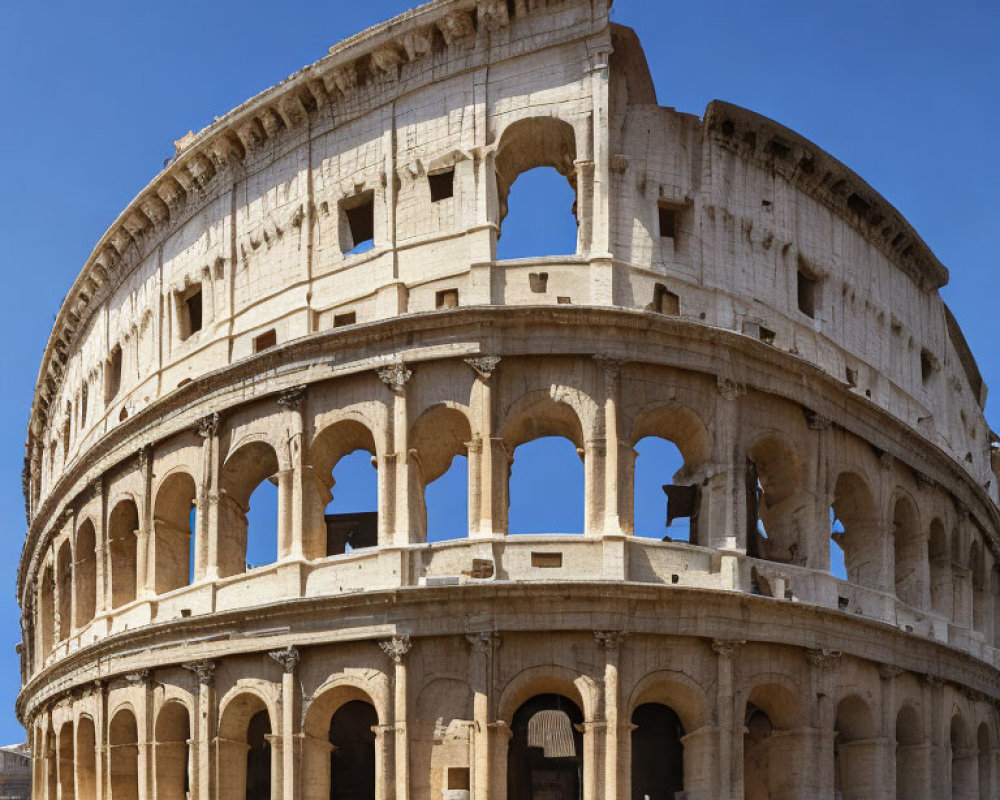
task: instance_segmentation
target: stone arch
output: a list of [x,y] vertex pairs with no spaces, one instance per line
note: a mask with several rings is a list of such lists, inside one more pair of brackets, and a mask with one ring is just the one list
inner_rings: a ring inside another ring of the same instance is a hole
[[140,521],[138,505],[130,496],[117,501],[109,517],[108,536],[110,556],[111,600],[112,608],[118,608],[135,600],[137,596],[138,541],[137,537],[140,526]]
[[[417,538],[424,541],[428,537],[426,491],[428,486],[442,476],[451,466],[455,458],[467,455],[467,442],[472,441],[472,427],[466,410],[450,403],[431,406],[420,415],[411,427],[409,441],[411,459],[415,467],[411,472],[411,497],[415,503],[411,521],[416,529]],[[468,503],[466,507],[467,531],[468,529]]]
[[60,796],[59,800],[75,800],[75,768],[76,764],[74,726],[72,719],[67,719],[59,728],[57,749],[58,753],[58,773]]
[[155,495],[153,529],[153,545],[152,560],[154,575],[154,590],[159,595],[182,587],[191,582],[191,553],[196,528],[192,524],[192,511],[197,501],[197,490],[194,478],[187,472],[179,469],[171,472],[161,481]]
[[39,635],[41,646],[41,663],[49,655],[55,643],[55,632],[56,612],[54,598],[54,588],[55,582],[52,565],[46,562],[41,571],[38,582],[38,624],[40,631]]
[[576,169],[576,135],[572,125],[555,117],[526,117],[508,124],[501,133],[497,145],[494,162],[498,205],[498,225],[502,228],[503,220],[507,215],[510,190],[518,176],[532,169],[543,167],[552,167],[569,182],[574,192],[577,192]]
[[346,676],[338,676],[315,694],[305,714],[303,752],[303,783],[305,800],[341,800],[353,796],[361,798],[373,797],[377,779],[376,737],[371,728],[385,722],[385,709],[379,710],[374,696],[362,680]]
[[881,762],[881,750],[878,745],[875,722],[869,704],[858,695],[852,694],[842,699],[838,705],[835,722],[834,776],[835,786],[844,800],[863,800],[877,794],[879,785],[879,766]]
[[669,706],[677,713],[685,730],[690,733],[710,724],[711,720],[711,709],[709,701],[702,687],[688,676],[678,672],[664,670],[648,674],[641,679],[632,692],[628,702],[628,708],[630,712],[644,703],[658,703]]
[[747,800],[767,800],[773,796],[810,796],[808,792],[794,794],[797,789],[787,786],[788,763],[806,762],[812,740],[801,732],[804,716],[801,700],[797,692],[787,684],[782,676],[759,676],[746,697],[744,720],[743,753],[744,795]]
[[[248,516],[251,496],[258,486],[266,480],[276,481],[280,467],[277,452],[271,444],[258,438],[247,437],[229,456],[223,466],[220,477],[220,533],[218,549],[219,576],[224,578],[244,572],[247,566],[248,526]],[[278,536],[278,525],[275,519],[274,537]]]
[[58,582],[58,639],[62,641],[68,639],[72,629],[72,605],[73,573],[74,567],[71,541],[67,538],[60,545],[57,552],[56,565],[56,578]]
[[[748,485],[748,549],[752,555],[783,563],[805,564],[808,555],[809,544],[802,517],[809,503],[804,503],[804,488],[805,472],[798,449],[792,441],[782,433],[772,431],[758,437],[748,451],[749,466]],[[762,525],[764,534],[759,530],[758,521]]]
[[220,800],[255,800],[259,797],[274,796],[276,789],[274,778],[278,775],[278,760],[280,756],[276,748],[271,747],[267,737],[277,730],[277,712],[264,694],[247,685],[238,685],[225,696],[220,704],[218,758],[220,763],[228,764],[227,779],[218,786]]
[[929,765],[926,738],[921,714],[912,704],[904,704],[898,711],[895,722],[895,736],[896,796],[897,800],[909,800],[920,795],[924,787],[930,784]]
[[[507,764],[506,775],[508,800],[530,800],[538,796],[535,786],[540,772],[544,772],[547,794],[555,800],[578,800],[583,796],[585,764],[584,716],[578,704],[563,693],[554,692],[531,695],[514,711],[510,725],[511,735],[507,745]],[[587,735],[594,736],[592,728]]]
[[834,485],[833,516],[843,527],[843,532],[832,532],[832,538],[843,550],[847,581],[870,588],[882,588],[883,576],[882,533],[880,529],[876,503],[866,480],[857,471],[846,471],[839,474]]
[[154,729],[155,795],[158,800],[184,800],[191,788],[191,751],[190,747],[191,731],[190,712],[185,704],[177,700],[169,700],[162,705],[157,715]]
[[951,797],[955,800],[978,800],[977,754],[964,717],[960,711],[956,711],[951,718],[949,734],[951,769]]
[[74,753],[76,760],[76,778],[78,793],[81,798],[91,798],[96,796],[97,778],[97,766],[96,749],[97,743],[96,728],[93,718],[88,714],[80,714],[76,724],[76,744]]
[[75,553],[75,624],[80,629],[92,620],[96,613],[96,528],[91,518],[84,518],[77,528],[74,547]]
[[[308,528],[304,533],[304,545],[308,558],[344,553],[348,545],[354,548],[372,546],[378,543],[381,524],[378,511],[382,503],[382,475],[376,471],[380,453],[374,426],[360,414],[351,412],[336,417],[319,429],[310,445],[309,456],[314,479],[315,495],[312,502],[313,512],[309,516],[307,526],[318,526],[312,533]],[[376,483],[376,511],[350,514],[358,520],[341,520],[327,519],[324,511],[332,500],[335,481],[333,474],[340,460],[358,451],[368,452],[376,472],[371,477]],[[354,522],[354,527],[336,525],[338,521],[347,523]]]
[[131,707],[122,704],[112,715],[108,733],[109,751],[109,771],[111,800],[139,800],[139,747],[138,728],[135,715]]
[[900,491],[895,496],[893,510],[893,538],[895,594],[900,601],[915,607],[922,607],[925,588],[923,577],[923,559],[925,548],[922,539],[918,509],[912,497],[907,493]]
[[928,551],[931,603],[932,609],[937,613],[947,617],[951,614],[952,591],[951,582],[951,552],[946,529],[941,519],[936,517],[931,522],[929,530]]
[[501,692],[497,706],[497,717],[509,725],[517,709],[533,696],[545,694],[559,694],[565,696],[581,709],[586,720],[593,719],[599,704],[597,685],[591,678],[564,667],[553,665],[547,665],[524,669],[510,679]]

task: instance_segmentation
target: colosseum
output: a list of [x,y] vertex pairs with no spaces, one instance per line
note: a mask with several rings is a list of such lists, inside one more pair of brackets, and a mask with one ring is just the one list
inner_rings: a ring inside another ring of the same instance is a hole
[[[177,143],[175,156],[105,232],[64,301],[43,357],[30,420],[24,478],[29,528],[16,586],[24,629],[18,714],[28,730],[37,800],[813,800],[995,799],[1000,783],[1000,454],[983,412],[987,390],[958,324],[938,294],[949,274],[905,219],[858,176],[805,138],[758,114],[717,100],[699,117],[659,106],[637,35],[609,21],[610,0],[436,0],[337,44],[325,57]],[[516,449],[546,436],[568,439],[582,463],[583,533],[525,534],[507,523]],[[515,178],[535,167],[555,168],[575,194],[576,253],[502,260],[496,252]],[[660,503],[690,531],[685,540],[634,535],[636,445],[652,436],[678,447],[684,467],[661,480]],[[460,538],[435,536],[424,491],[460,456],[467,461],[467,513]],[[331,513],[335,466],[360,452],[377,488],[377,511]],[[276,488],[272,564],[250,564],[247,510],[258,486]],[[842,552],[845,574],[834,574],[830,552]]]

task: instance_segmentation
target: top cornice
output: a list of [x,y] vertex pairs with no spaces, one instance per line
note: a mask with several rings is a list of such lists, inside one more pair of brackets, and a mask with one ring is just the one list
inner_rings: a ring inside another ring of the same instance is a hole
[[[228,173],[269,140],[305,124],[312,114],[350,98],[370,81],[392,80],[403,66],[426,57],[438,48],[498,31],[511,24],[507,0],[434,0],[358,33],[329,48],[329,54],[241,104],[199,132],[186,135],[175,142],[176,154],[115,220],[100,239],[61,306],[44,353],[35,388],[29,425],[29,440],[44,430],[50,403],[58,393],[75,341],[97,306],[128,275],[150,249],[150,235],[164,233],[187,216],[192,206],[204,201],[215,176]],[[514,0],[515,16],[523,16],[548,6],[564,5],[568,0]],[[595,4],[593,15],[606,23],[611,2]]]
[[768,118],[738,106],[715,99],[706,108],[704,123],[706,136],[711,135],[715,142],[754,164],[774,171],[845,220],[915,282],[925,292],[937,290],[949,283],[949,272],[899,211],[852,170],[803,136]]

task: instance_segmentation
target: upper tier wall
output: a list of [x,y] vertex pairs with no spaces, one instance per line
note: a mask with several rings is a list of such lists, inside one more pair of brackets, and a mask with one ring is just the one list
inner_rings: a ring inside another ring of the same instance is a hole
[[[463,305],[573,303],[651,309],[758,338],[819,367],[916,430],[962,466],[972,484],[998,499],[982,405],[986,392],[962,338],[936,291],[948,274],[899,214],[847,169],[804,139],[758,116],[725,104],[712,104],[704,120],[656,107],[644,59],[631,33],[608,25],[606,4],[571,0],[545,3],[501,2],[440,0],[346,41],[326,58],[230,113],[192,140],[107,231],[64,304],[44,358],[30,425],[25,485],[33,531],[45,526],[59,503],[58,478],[109,430],[188,382],[264,348],[354,321],[361,323],[435,309],[454,300]],[[496,242],[511,184],[521,170],[553,165],[576,187],[579,232],[576,256],[543,261],[496,262]],[[352,212],[370,203],[374,248],[352,256]],[[429,176],[453,171],[452,196],[432,202]],[[661,208],[672,218],[672,236],[659,229]],[[193,325],[189,300],[198,297],[200,326]],[[530,274],[547,273],[544,289]]]

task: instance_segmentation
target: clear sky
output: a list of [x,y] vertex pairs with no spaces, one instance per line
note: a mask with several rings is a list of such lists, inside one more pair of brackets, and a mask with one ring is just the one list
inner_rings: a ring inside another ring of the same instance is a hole
[[[172,141],[327,53],[328,46],[411,5],[397,0],[357,3],[341,1],[180,0],[167,4],[101,0],[95,3],[53,1],[6,3],[0,38],[0,181],[0,249],[4,392],[0,397],[0,499],[7,553],[0,570],[0,680],[0,744],[24,739],[11,709],[20,683],[14,645],[21,639],[14,595],[16,565],[25,530],[20,477],[25,429],[40,358],[60,302],[104,229],[173,153]],[[799,0],[717,0],[711,3],[662,0],[617,0],[612,19],[638,30],[652,68],[660,103],[699,115],[715,97],[749,107],[796,130],[850,166],[902,212],[951,271],[951,283],[942,293],[960,322],[987,381],[995,390],[986,413],[993,427],[1000,428],[1000,349],[996,346],[1000,281],[997,276],[1000,163],[994,148],[1000,126],[1000,11],[993,0],[844,0],[810,3]],[[531,210],[526,207],[522,242],[537,242],[535,253],[557,248],[544,231],[531,232]],[[544,195],[521,190],[526,202],[546,202]]]

